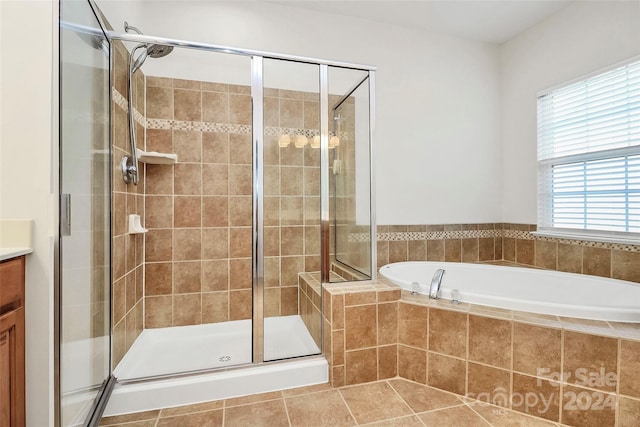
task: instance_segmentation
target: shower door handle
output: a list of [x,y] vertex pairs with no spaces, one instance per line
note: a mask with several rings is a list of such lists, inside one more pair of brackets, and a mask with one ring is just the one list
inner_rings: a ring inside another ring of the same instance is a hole
[[61,236],[71,236],[71,194],[61,193],[60,196],[60,232]]

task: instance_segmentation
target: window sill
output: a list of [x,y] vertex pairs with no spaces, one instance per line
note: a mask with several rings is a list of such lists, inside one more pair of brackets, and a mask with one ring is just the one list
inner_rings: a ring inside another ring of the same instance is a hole
[[530,232],[533,236],[563,239],[586,241],[633,245],[640,245],[640,236],[636,234],[630,234],[628,237],[621,234],[613,234],[601,233],[595,234],[576,232],[550,230],[541,230]]

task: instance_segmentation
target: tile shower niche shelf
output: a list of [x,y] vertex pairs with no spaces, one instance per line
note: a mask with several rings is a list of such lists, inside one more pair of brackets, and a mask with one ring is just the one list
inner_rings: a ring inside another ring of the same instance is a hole
[[136,153],[138,161],[143,163],[152,164],[175,164],[177,161],[177,155],[169,153],[149,152],[144,151],[136,148]]

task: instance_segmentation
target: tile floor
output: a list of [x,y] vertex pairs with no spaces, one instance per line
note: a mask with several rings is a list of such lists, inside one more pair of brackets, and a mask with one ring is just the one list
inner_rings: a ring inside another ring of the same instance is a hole
[[511,411],[469,400],[450,393],[400,378],[357,385],[334,388],[327,384],[178,407],[126,415],[103,418],[100,425],[105,426],[138,427],[163,427],[256,426],[277,427],[282,426],[329,427],[362,425],[375,426],[500,427],[543,427],[561,425]]

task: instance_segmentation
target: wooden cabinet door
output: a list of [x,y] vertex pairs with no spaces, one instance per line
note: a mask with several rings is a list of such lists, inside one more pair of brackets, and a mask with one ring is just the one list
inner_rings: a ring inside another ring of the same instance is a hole
[[0,427],[23,427],[25,423],[24,355],[24,309],[21,308],[10,312],[0,317]]

